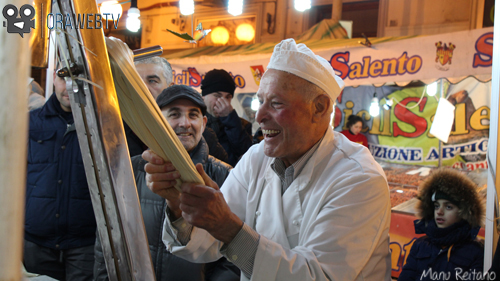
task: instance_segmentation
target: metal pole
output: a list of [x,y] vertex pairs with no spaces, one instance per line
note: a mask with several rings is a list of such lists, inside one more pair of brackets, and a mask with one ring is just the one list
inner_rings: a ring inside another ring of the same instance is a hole
[[341,20],[342,12],[342,7],[343,1],[341,0],[333,0],[332,5],[332,18],[335,22],[339,22]]
[[[24,221],[24,214],[27,148],[28,114],[27,100],[28,96],[28,79],[30,71],[31,55],[29,49],[29,34],[23,34],[24,38],[16,33],[7,33],[7,28],[0,28],[0,60],[2,64],[0,71],[0,84],[2,88],[0,95],[2,102],[0,106],[0,158],[0,170],[0,216],[0,279],[16,281],[21,280],[21,266],[24,231],[23,227]],[[18,9],[29,2],[25,0],[0,0],[0,7],[4,8],[8,4],[12,4]]]
[[[438,162],[438,166],[439,168],[442,167],[442,142],[439,138],[439,143],[438,147],[439,153]],[[440,82],[441,86],[440,93],[438,95],[438,104],[440,99],[443,95],[443,80],[442,77]]]
[[[497,221],[498,217],[498,193],[500,186],[500,177],[496,177],[499,172],[498,170],[500,157],[498,149],[499,145],[498,129],[499,119],[499,95],[500,91],[499,87],[500,77],[500,36],[495,36],[493,44],[492,74],[490,115],[490,122],[488,148],[487,156],[488,162],[487,200],[486,209],[485,234],[485,241],[484,266],[485,270],[490,268],[495,247],[498,241]],[[500,25],[494,24],[494,32],[500,35]],[[500,18],[500,9],[495,9],[495,18]],[[500,4],[500,0],[495,0],[496,8]]]

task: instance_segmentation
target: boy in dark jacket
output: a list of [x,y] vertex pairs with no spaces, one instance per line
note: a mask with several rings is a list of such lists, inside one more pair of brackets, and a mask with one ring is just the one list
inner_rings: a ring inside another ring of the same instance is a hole
[[[415,220],[415,233],[420,234],[427,234],[415,241],[398,280],[402,281],[413,280],[483,280],[478,278],[483,276],[483,262],[484,254],[483,245],[476,238],[484,216],[484,205],[477,192],[475,183],[458,171],[447,168],[442,168],[434,172],[419,188],[419,202],[416,207],[420,220]],[[470,279],[472,275],[477,279]]]

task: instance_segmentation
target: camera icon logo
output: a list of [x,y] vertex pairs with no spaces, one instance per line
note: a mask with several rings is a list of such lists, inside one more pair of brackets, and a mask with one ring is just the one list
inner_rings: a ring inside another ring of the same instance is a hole
[[11,4],[7,4],[3,9],[3,16],[8,21],[3,21],[3,26],[7,28],[7,33],[18,33],[22,38],[25,33],[30,33],[32,28],[35,29],[35,20],[33,19],[35,15],[35,10],[33,6],[28,4],[23,5],[19,10],[20,17],[18,17],[18,11],[17,7]]

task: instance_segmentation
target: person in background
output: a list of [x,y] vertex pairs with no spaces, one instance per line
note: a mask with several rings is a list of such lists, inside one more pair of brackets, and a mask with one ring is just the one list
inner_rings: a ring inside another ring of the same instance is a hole
[[361,144],[368,148],[368,144],[366,136],[360,133],[364,125],[362,118],[356,115],[350,115],[348,118],[346,126],[348,129],[341,132],[344,135],[351,141],[357,143]]
[[134,61],[135,67],[138,73],[155,99],[161,94],[163,90],[173,85],[174,85],[172,68],[169,62],[164,58],[157,56],[142,60]]
[[28,99],[28,109],[29,111],[42,107],[45,103],[46,102],[44,90],[42,88],[33,78],[30,78],[28,89],[29,94]]
[[[159,96],[163,90],[173,85],[174,85],[172,68],[169,62],[164,58],[158,56],[134,62],[136,69],[142,79],[155,99]],[[228,159],[227,153],[219,142],[215,133],[212,129],[206,128],[204,134],[209,150],[210,155],[226,163]],[[140,155],[147,147],[132,131],[129,126],[125,124],[125,130],[129,147],[130,156]]]
[[[174,85],[172,69],[170,63],[164,58],[156,56],[134,62],[136,70],[146,85],[155,100],[161,92],[168,87]],[[125,134],[128,146],[130,158],[136,155],[141,155],[143,151],[147,149],[147,147],[125,122],[123,122]]]
[[262,131],[263,130],[259,127],[255,133],[253,137],[253,144],[257,144],[261,142],[264,138]]
[[[239,159],[248,149],[253,144],[252,131],[252,124],[238,116],[231,103],[236,87],[234,80],[228,72],[222,69],[213,69],[205,74],[205,76],[201,83],[202,96],[207,106],[208,115],[207,113],[208,120],[207,127],[211,128],[216,134],[218,140],[228,154],[228,163],[234,167]],[[203,137],[208,141],[211,137],[205,132]]]
[[399,281],[422,280],[436,280],[435,276],[444,276],[448,278],[438,280],[466,280],[456,276],[463,276],[465,272],[482,274],[483,268],[484,251],[482,243],[475,239],[483,222],[483,218],[485,213],[484,204],[476,190],[476,184],[466,176],[451,168],[442,168],[433,172],[419,187],[419,201],[416,206],[417,216],[422,219],[415,220],[415,234],[427,234],[417,239],[413,244],[406,262],[398,279]]
[[148,187],[167,200],[168,209],[163,228],[163,242],[172,253],[191,261],[206,262],[225,257],[242,271],[241,280],[270,280],[309,281],[340,280],[389,281],[391,270],[389,246],[390,203],[388,186],[382,168],[377,164],[368,150],[349,141],[331,128],[330,121],[334,102],[344,86],[342,79],[337,76],[328,61],[316,55],[303,44],[296,44],[293,39],[287,39],[276,45],[257,93],[260,104],[256,117],[265,139],[250,148],[238,163],[220,189],[205,173],[200,165],[195,166],[206,184],[183,183],[180,194],[173,186],[172,181],[180,178],[174,168],[148,149],[142,156],[148,163],[145,168]]
[[49,276],[58,280],[92,280],[92,272],[94,260],[94,248],[96,228],[96,224],[83,162],[65,80],[54,73],[54,92],[45,104],[40,108],[30,111],[29,116],[29,131],[27,163],[27,179],[26,196],[24,253],[23,262],[27,271]]
[[[239,269],[224,258],[212,263],[191,263],[168,252],[161,239],[162,235],[162,226],[166,213],[167,202],[161,197],[153,193],[146,185],[146,174],[144,170],[145,161],[138,155],[131,159],[143,217],[156,278],[159,281],[167,281],[171,280],[180,281],[236,281],[240,278]],[[221,186],[229,174],[231,166],[208,155],[208,147],[201,134],[205,128],[207,120],[206,115],[206,107],[201,96],[196,90],[184,85],[174,85],[164,90],[157,98],[157,103],[166,119],[174,130],[182,144],[195,164],[200,163],[208,175]],[[96,242],[96,262],[94,266],[94,276],[97,281],[108,280],[101,243],[98,238]]]

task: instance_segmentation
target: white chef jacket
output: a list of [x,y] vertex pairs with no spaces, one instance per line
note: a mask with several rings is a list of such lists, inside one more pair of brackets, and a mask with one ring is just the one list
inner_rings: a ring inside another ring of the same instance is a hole
[[[309,160],[300,174],[282,195],[280,179],[271,168],[274,159],[264,155],[263,143],[251,147],[231,172],[221,189],[228,204],[233,212],[242,220],[261,235],[255,259],[251,280],[267,281],[272,280],[298,281],[315,280],[370,280],[377,281],[390,280],[391,265],[389,247],[390,201],[388,187],[383,170],[364,146],[351,142],[344,136],[329,127],[319,147]],[[221,257],[220,251],[222,244],[203,229],[193,227],[190,240],[186,246],[181,246],[175,237],[171,237],[165,229],[173,229],[167,217],[164,225],[163,240],[169,251],[176,255],[193,262],[208,262],[216,260]],[[242,273],[241,280],[249,280]]]

